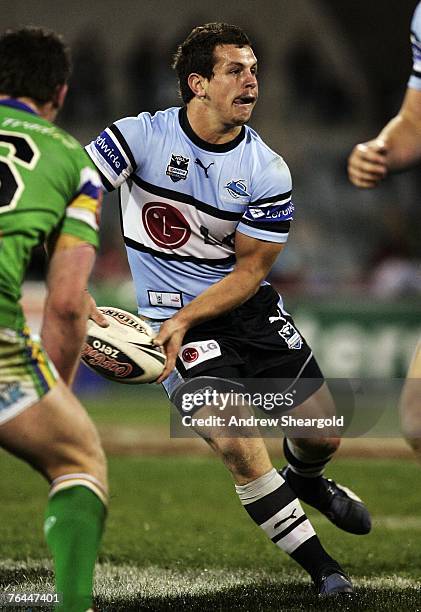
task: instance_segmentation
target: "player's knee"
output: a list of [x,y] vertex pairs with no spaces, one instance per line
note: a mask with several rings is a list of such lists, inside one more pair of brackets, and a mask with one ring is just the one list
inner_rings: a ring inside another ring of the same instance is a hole
[[67,473],[86,473],[90,474],[101,482],[105,486],[107,486],[107,466],[106,457],[98,436],[95,431],[91,436],[88,431],[86,437],[67,441],[61,444],[53,444],[44,470],[48,479],[50,482]]
[[310,458],[315,459],[327,457],[335,453],[340,444],[340,437],[328,437],[324,438],[318,437],[312,437],[310,438],[303,438],[295,439],[291,442],[296,446]]
[[88,449],[85,448],[81,455],[80,463],[82,471],[85,471],[97,478],[105,486],[107,486],[107,463],[105,453],[98,438],[96,443]]
[[101,444],[99,443],[95,446],[93,454],[89,457],[88,462],[90,465],[90,473],[93,473],[106,487],[108,486],[107,477],[107,463],[106,456]]

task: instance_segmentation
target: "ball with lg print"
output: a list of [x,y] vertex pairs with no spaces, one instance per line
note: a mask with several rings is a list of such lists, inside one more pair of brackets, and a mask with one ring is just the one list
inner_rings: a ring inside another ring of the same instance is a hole
[[86,341],[83,348],[81,358],[83,363],[98,374],[111,381],[128,384],[137,384],[154,382],[161,374],[165,366],[166,358],[160,348],[153,345],[153,339],[155,334],[149,325],[139,317],[119,308],[102,306],[98,308],[105,316],[109,324],[106,328],[100,326],[92,320],[88,320]]

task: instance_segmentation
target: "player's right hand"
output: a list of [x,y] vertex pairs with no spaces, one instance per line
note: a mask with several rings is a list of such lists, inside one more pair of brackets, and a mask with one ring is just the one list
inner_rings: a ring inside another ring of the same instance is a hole
[[355,146],[348,159],[348,176],[350,181],[356,186],[362,188],[374,188],[385,178],[388,172],[387,161],[387,145],[383,140],[375,139],[365,143],[361,143]]
[[86,295],[88,302],[88,315],[90,319],[91,319],[101,327],[105,328],[109,327],[109,323],[103,313],[98,309],[95,301],[91,294],[86,290]]
[[188,326],[183,323],[179,314],[180,310],[178,314],[167,320],[163,323],[157,335],[153,340],[153,344],[163,348],[167,359],[165,367],[161,375],[156,381],[158,385],[166,379],[175,367],[178,353],[182,344],[183,339],[188,327]]

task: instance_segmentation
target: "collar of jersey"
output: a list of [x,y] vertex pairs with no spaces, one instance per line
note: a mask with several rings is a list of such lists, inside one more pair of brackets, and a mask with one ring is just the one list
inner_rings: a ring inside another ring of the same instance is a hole
[[212,144],[200,138],[193,130],[188,120],[186,106],[179,109],[179,122],[182,129],[190,140],[198,147],[204,150],[216,153],[222,153],[233,150],[245,137],[245,128],[243,125],[239,134],[235,139],[223,144]]
[[2,106],[6,106],[10,107],[37,115],[37,113],[29,106],[28,105],[13,98],[6,98],[1,100],[0,101],[0,105]]

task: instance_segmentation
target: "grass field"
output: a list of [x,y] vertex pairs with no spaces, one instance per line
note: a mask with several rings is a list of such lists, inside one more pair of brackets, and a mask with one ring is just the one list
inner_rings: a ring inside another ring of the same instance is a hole
[[[344,603],[318,601],[307,578],[287,556],[280,552],[250,520],[240,505],[229,476],[217,460],[206,456],[109,456],[111,496],[109,519],[96,574],[96,597],[100,610],[112,612],[128,612],[140,610],[372,610],[421,610],[420,572],[421,568],[421,525],[419,483],[421,479],[420,468],[411,461],[341,459],[332,464],[328,474],[341,482],[350,485],[365,499],[373,515],[374,527],[370,536],[352,536],[341,532],[320,515],[310,509],[309,514],[327,550],[339,560],[352,577],[357,587],[357,597]],[[47,487],[39,477],[24,465],[1,452],[0,473],[3,493],[0,508],[0,539],[1,543],[0,590],[13,586],[19,590],[48,592],[53,590],[51,566],[42,536],[42,519]],[[165,401],[151,389],[149,398],[155,406],[155,411],[136,408],[134,394],[129,392],[116,411],[116,399],[111,396],[100,402],[91,398],[87,402],[97,423],[119,426],[122,422],[166,429]]]

